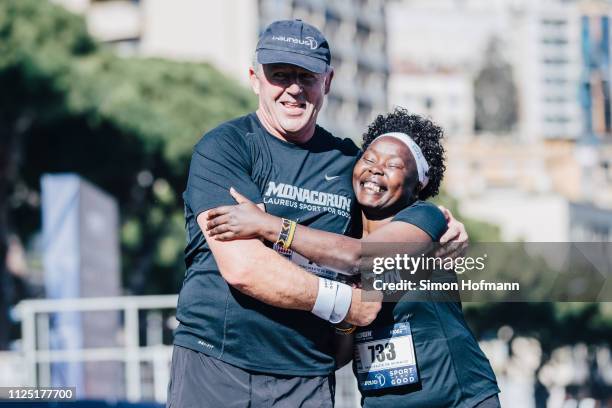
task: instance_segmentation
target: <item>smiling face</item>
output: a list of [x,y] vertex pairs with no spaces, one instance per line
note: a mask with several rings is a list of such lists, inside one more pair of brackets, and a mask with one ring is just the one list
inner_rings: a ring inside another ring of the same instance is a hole
[[353,171],[353,187],[358,201],[366,214],[379,217],[386,217],[393,214],[410,203],[415,197],[419,184],[416,163],[408,147],[399,140],[389,137],[382,137],[372,142],[356,164]]
[[258,116],[263,125],[270,133],[287,141],[298,143],[303,143],[309,140],[314,133],[317,116],[323,104],[325,94],[329,92],[333,71],[321,74],[314,73],[299,67],[287,64],[264,64],[257,72],[251,67],[250,76],[253,91],[259,96],[259,107],[257,111]]

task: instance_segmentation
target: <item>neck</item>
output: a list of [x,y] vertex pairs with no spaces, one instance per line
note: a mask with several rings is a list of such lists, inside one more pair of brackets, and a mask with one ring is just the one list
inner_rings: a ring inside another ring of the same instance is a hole
[[362,211],[363,236],[364,237],[387,224],[392,220],[393,216],[390,216],[386,218],[373,218],[369,217],[366,213]]
[[398,202],[393,206],[382,213],[378,213],[370,211],[366,208],[362,208],[363,237],[364,236],[389,223],[396,214],[404,208],[412,204],[417,200],[414,198],[410,198],[407,204]]
[[256,112],[257,117],[264,128],[271,134],[279,139],[289,143],[298,144],[306,144],[314,135],[316,123],[309,124],[298,132],[279,132],[275,127],[271,125],[271,121],[265,111],[260,108]]

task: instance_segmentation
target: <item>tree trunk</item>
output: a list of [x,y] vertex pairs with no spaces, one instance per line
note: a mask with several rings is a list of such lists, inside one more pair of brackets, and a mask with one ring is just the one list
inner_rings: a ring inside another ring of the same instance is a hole
[[11,293],[11,282],[12,278],[7,266],[8,239],[10,231],[9,216],[10,207],[8,202],[12,189],[16,183],[18,171],[21,159],[21,148],[20,143],[23,135],[30,129],[34,119],[34,115],[26,110],[13,123],[0,119],[0,350],[7,350],[9,345],[11,322],[9,318],[9,309],[12,305],[13,293]]
[[[0,265],[0,350],[7,350],[9,345],[11,324],[9,318],[9,306],[8,280],[10,277],[6,266],[6,262],[2,262]],[[2,238],[2,242],[0,242],[0,255],[1,259],[6,259],[7,247],[5,238]]]
[[8,349],[10,330],[9,312],[10,294],[8,291],[8,281],[10,278],[6,262],[8,246],[8,218],[7,214],[8,210],[8,179],[11,159],[10,155],[11,147],[11,137],[8,132],[2,132],[0,144],[0,350],[4,350]]

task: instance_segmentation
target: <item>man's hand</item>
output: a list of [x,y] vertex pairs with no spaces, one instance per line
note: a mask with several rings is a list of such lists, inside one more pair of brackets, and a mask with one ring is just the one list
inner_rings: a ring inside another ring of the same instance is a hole
[[344,321],[357,326],[367,326],[373,322],[381,308],[382,303],[382,293],[378,292],[369,292],[368,297],[372,299],[365,300],[363,297],[365,292],[361,289],[353,288],[351,305],[347,315]]
[[464,224],[455,219],[450,211],[446,208],[442,206],[438,206],[444,215],[447,221],[448,227],[447,231],[440,239],[440,243],[455,242],[467,242],[469,238],[466,230]]

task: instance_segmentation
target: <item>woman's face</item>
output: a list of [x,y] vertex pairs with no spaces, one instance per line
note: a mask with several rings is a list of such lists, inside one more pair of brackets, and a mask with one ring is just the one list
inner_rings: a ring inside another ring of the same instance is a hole
[[409,204],[416,193],[416,189],[418,185],[418,174],[415,161],[408,147],[400,141],[391,137],[381,137],[372,142],[355,165],[353,172],[353,187],[357,200],[364,209],[371,213],[387,216]]

